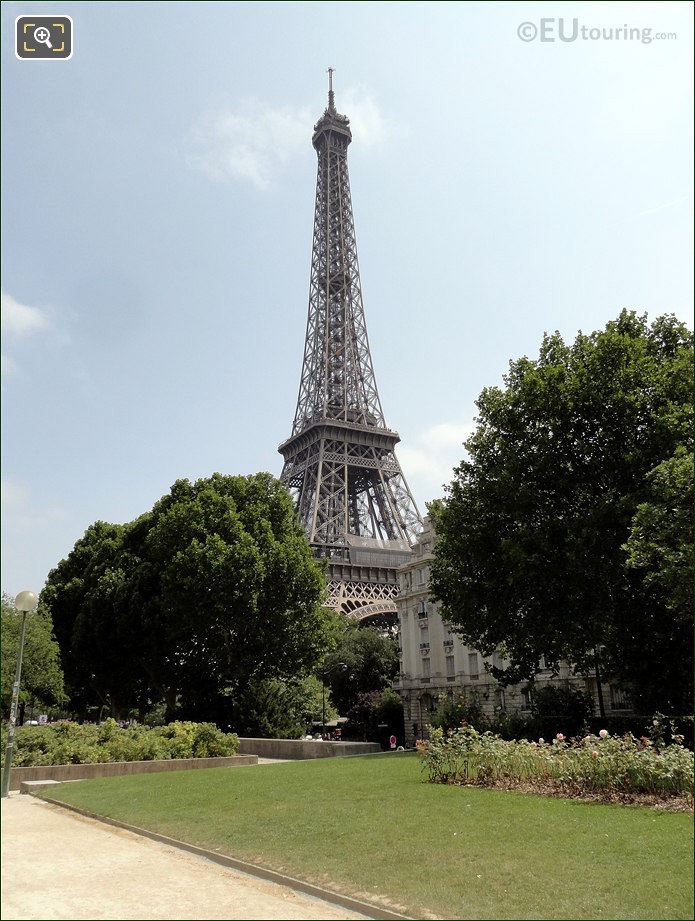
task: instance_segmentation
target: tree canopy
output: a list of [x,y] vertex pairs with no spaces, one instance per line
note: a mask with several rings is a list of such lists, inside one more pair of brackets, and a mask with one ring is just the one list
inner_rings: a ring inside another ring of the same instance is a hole
[[306,675],[296,678],[258,678],[249,683],[236,701],[232,721],[235,731],[242,735],[254,737],[297,738],[309,730],[313,725],[322,721],[324,716],[327,722],[339,716],[333,705],[330,693],[314,675]]
[[380,691],[387,687],[398,672],[399,665],[397,643],[393,637],[383,635],[375,627],[360,627],[356,622],[346,622],[342,636],[338,639],[336,647],[326,656],[319,672],[331,689],[333,701],[342,715],[346,715],[356,704],[361,694]]
[[[36,612],[27,616],[20,689],[20,703],[35,702],[36,707],[47,707],[59,705],[65,701],[64,678],[61,666],[59,647],[53,635],[53,627],[50,615],[43,605]],[[21,614],[17,612],[11,599],[2,597],[2,642],[1,646],[2,702],[3,712],[9,713],[14,678],[19,648],[19,638],[21,623]]]
[[[664,709],[668,711],[688,712],[691,708],[693,675],[692,662],[693,560],[692,530],[693,494],[693,454],[680,447],[673,457],[659,464],[647,476],[647,500],[636,507],[625,548],[629,573],[639,603],[629,607],[622,654],[624,663],[628,663],[633,680],[635,703],[645,710]],[[646,636],[649,640],[646,649],[642,644]]]
[[[478,401],[477,429],[465,445],[468,455],[457,469],[444,501],[430,506],[437,537],[431,582],[432,593],[442,604],[442,615],[455,626],[465,642],[488,655],[500,647],[510,661],[509,669],[494,674],[507,684],[532,677],[541,656],[550,664],[566,659],[583,669],[593,668],[598,653],[606,672],[636,688],[650,680],[648,670],[635,668],[635,655],[625,656],[628,646],[648,659],[656,620],[663,640],[662,655],[685,658],[689,670],[692,636],[680,578],[688,563],[679,555],[668,564],[656,545],[676,539],[667,534],[663,475],[649,473],[682,450],[691,450],[693,338],[685,326],[669,315],[648,324],[646,317],[625,310],[604,329],[566,344],[558,332],[544,337],[538,358],[512,361],[502,387],[485,388]],[[666,704],[685,706],[680,676],[660,693]],[[643,507],[656,499],[664,514]]]
[[268,473],[245,477],[216,475],[196,481],[178,480],[150,511],[126,526],[97,522],[88,529],[69,556],[52,571],[41,598],[53,613],[57,637],[65,653],[68,681],[76,703],[107,703],[114,713],[133,707],[142,709],[161,699],[167,700],[168,713],[225,721],[245,687],[262,675],[265,680],[309,672],[324,653],[334,632],[334,614],[321,606],[326,586],[320,566],[315,561],[285,488]]

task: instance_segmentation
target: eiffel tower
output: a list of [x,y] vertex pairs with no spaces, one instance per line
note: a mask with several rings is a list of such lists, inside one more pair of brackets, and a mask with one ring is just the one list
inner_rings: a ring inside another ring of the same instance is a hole
[[292,434],[278,449],[285,459],[281,479],[293,495],[302,525],[316,556],[327,560],[329,604],[362,621],[389,623],[395,616],[395,597],[398,591],[396,568],[408,560],[411,546],[423,523],[394,453],[399,435],[386,426],[373,369],[364,316],[346,153],[352,138],[348,119],[336,111],[332,81],[333,69],[329,68],[328,106],[314,128],[312,143],[318,155],[318,165],[308,315],[302,372]]

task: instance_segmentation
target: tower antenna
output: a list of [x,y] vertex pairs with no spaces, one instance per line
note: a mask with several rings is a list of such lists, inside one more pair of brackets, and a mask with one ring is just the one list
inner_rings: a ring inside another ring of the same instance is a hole
[[333,74],[336,69],[329,65],[327,71],[329,78],[328,103],[328,109],[330,113],[335,113],[335,107],[333,85]]

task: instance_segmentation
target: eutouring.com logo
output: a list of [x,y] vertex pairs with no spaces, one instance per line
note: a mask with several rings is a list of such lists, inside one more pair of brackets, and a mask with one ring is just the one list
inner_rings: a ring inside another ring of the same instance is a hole
[[650,44],[654,41],[673,40],[677,39],[677,32],[659,32],[650,27],[636,27],[627,25],[608,27],[600,27],[581,25],[577,17],[567,21],[563,18],[542,18],[537,22],[527,21],[520,23],[517,29],[518,37],[523,41],[529,43],[537,40],[543,43],[555,42],[598,41],[637,42],[644,44]]

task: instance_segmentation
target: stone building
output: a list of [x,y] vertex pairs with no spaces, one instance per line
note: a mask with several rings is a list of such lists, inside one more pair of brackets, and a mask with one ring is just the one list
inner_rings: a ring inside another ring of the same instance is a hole
[[[501,712],[531,712],[531,693],[526,682],[514,686],[504,687],[494,680],[485,665],[504,666],[504,659],[497,653],[485,658],[480,652],[465,645],[442,619],[428,593],[429,572],[435,535],[427,518],[425,525],[409,561],[399,568],[399,593],[396,599],[400,664],[400,675],[394,686],[403,699],[405,720],[406,744],[413,745],[415,739],[426,737],[428,723],[445,695],[463,695],[469,700],[475,700],[489,717]],[[553,674],[541,661],[534,682],[536,687],[549,684],[575,687],[590,695],[598,712],[595,680],[575,675],[568,664],[561,664],[558,674]],[[606,712],[628,713],[627,703],[618,689],[605,682],[603,688]]]

